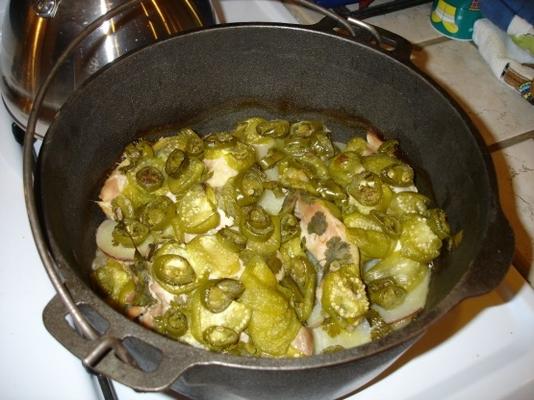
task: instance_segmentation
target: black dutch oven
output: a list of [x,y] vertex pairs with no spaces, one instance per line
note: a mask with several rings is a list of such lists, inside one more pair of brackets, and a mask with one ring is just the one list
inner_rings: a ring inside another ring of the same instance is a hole
[[[388,366],[420,337],[426,329],[462,299],[489,291],[498,285],[508,268],[513,250],[513,236],[499,206],[494,171],[483,142],[462,109],[431,80],[410,63],[408,43],[394,34],[381,32],[395,48],[388,50],[370,45],[366,34],[348,38],[330,30],[279,24],[236,24],[189,32],[149,46],[117,61],[76,90],[57,115],[47,133],[39,156],[35,193],[52,256],[71,296],[95,328],[105,337],[118,338],[136,360],[138,368],[123,362],[111,351],[94,362],[94,370],[140,391],[171,390],[197,399],[322,399],[340,397],[358,388]],[[232,128],[237,121],[251,116],[297,120],[312,118],[324,121],[334,133],[334,139],[342,142],[363,131],[366,124],[372,124],[388,138],[396,138],[418,173],[419,183],[447,213],[454,232],[463,231],[463,239],[457,248],[443,255],[431,281],[427,305],[414,322],[380,340],[336,353],[297,359],[264,359],[239,357],[209,352],[176,342],[141,327],[107,305],[91,290],[89,275],[95,251],[95,230],[104,217],[95,203],[101,184],[127,144],[143,133],[164,126],[189,126],[201,133]],[[66,309],[57,295],[44,310],[44,323],[52,335],[82,360],[97,343],[80,337],[65,321]]]

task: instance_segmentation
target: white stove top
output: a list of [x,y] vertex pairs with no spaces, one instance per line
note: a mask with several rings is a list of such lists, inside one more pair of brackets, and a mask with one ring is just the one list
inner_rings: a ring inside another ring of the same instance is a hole
[[[396,399],[416,400],[443,399],[525,400],[534,398],[534,342],[531,337],[534,330],[534,292],[513,267],[498,289],[487,295],[464,301],[428,330],[427,334],[384,373],[364,389],[348,398],[357,400]],[[54,293],[35,249],[26,214],[22,186],[22,164],[21,149],[10,134],[10,120],[4,107],[0,106],[0,238],[3,245],[3,262],[0,268],[0,314],[3,320],[0,336],[0,392],[3,399],[20,399],[89,400],[101,398],[94,381],[84,370],[80,362],[51,337],[44,328],[41,316],[45,304],[53,297]],[[294,22],[293,18],[281,4],[267,0],[222,0],[219,10],[225,14],[227,22],[253,20]],[[160,394],[137,393],[117,383],[115,387],[120,400],[140,400],[165,399],[170,397]],[[0,17],[8,1],[0,0]]]

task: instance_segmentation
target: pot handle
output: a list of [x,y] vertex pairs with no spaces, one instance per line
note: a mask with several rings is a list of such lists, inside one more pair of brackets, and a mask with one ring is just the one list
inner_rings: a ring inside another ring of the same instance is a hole
[[511,264],[514,251],[514,235],[509,223],[498,205],[497,201],[494,201],[493,208],[495,210],[494,217],[489,224],[486,235],[482,241],[480,247],[480,252],[458,286],[455,295],[459,301],[465,298],[472,297],[484,294],[496,288],[504,278]]
[[[385,53],[404,63],[409,63],[413,47],[412,43],[405,38],[392,32],[360,20],[350,17],[345,20],[352,26],[356,26],[363,29],[351,31],[351,39],[379,49]],[[311,27],[317,30],[328,33],[333,32],[338,25],[339,19],[333,19],[328,16],[315,23]],[[341,16],[337,17],[344,20]]]
[[[130,327],[128,332],[119,331],[121,324],[101,323],[103,317],[106,322],[117,318],[109,310],[94,303],[89,306],[97,313],[91,313],[94,317],[87,317],[96,325],[96,329],[105,332],[95,340],[86,339],[71,326],[67,320],[68,311],[59,295],[55,295],[46,306],[43,312],[43,321],[46,328],[53,337],[78,358],[82,360],[84,366],[97,373],[101,374],[136,390],[146,392],[162,391],[168,388],[189,368],[207,361],[204,354],[196,348],[178,343],[162,336],[144,334],[141,326]],[[144,354],[138,358],[134,357],[137,352]],[[128,359],[127,362],[122,361],[119,357]],[[132,351],[132,342],[135,347]]]

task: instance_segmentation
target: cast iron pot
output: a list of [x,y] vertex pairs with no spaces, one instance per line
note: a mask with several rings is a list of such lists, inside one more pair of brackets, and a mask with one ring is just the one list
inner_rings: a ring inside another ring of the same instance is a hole
[[[93,369],[140,391],[156,391],[170,389],[193,398],[310,399],[334,398],[351,392],[381,372],[421,336],[430,325],[465,297],[482,294],[496,287],[507,271],[513,250],[513,236],[499,206],[494,171],[483,142],[461,109],[436,84],[410,64],[408,44],[394,34],[386,34],[397,47],[390,51],[368,45],[365,34],[360,39],[341,36],[331,31],[277,24],[241,24],[216,27],[187,33],[152,45],[119,60],[76,90],[54,119],[42,146],[36,178],[36,193],[54,259],[70,293],[99,332],[121,339],[139,365],[139,369],[122,362],[111,351],[96,364]],[[418,171],[419,183],[447,213],[454,232],[463,231],[463,239],[458,248],[443,255],[432,278],[426,307],[413,323],[380,340],[337,353],[297,359],[254,359],[213,353],[175,342],[137,325],[107,305],[91,289],[89,275],[95,251],[95,230],[104,217],[95,203],[100,186],[126,145],[144,132],[166,126],[190,126],[201,133],[232,128],[237,121],[255,115],[296,120],[312,118],[322,119],[332,130],[335,141],[344,141],[363,132],[365,124],[372,124],[388,138],[398,138],[404,152]],[[46,328],[71,352],[83,359],[96,345],[76,334],[65,321],[66,310],[57,296],[43,312]]]

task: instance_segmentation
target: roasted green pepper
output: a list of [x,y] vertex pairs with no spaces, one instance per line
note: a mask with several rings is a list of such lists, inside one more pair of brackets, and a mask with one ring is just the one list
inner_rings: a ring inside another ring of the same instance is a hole
[[382,188],[382,182],[378,175],[371,172],[363,172],[353,176],[352,180],[347,189],[347,190],[357,201],[365,206],[376,206],[382,198],[383,191]]
[[144,159],[154,157],[154,152],[151,143],[143,139],[139,139],[139,140],[128,145],[126,147],[123,153],[123,159],[127,162],[121,167],[121,171],[125,172],[130,170],[138,165],[140,161]]
[[271,236],[274,231],[274,227],[273,218],[260,206],[255,206],[244,209],[241,225],[241,231],[248,239],[260,241],[265,241]]
[[440,239],[431,228],[427,218],[415,214],[404,216],[402,223],[402,231],[399,240],[401,246],[399,252],[406,257],[422,263],[427,263],[439,256],[442,243]]
[[356,152],[348,151],[340,153],[331,159],[328,166],[328,170],[330,175],[334,181],[343,187],[345,187],[350,184],[355,175],[363,171],[363,167],[360,158]]
[[175,307],[171,307],[161,316],[154,318],[155,326],[158,331],[163,334],[177,340],[187,332],[188,328],[188,321],[186,315],[179,309]]
[[344,150],[347,152],[354,152],[360,156],[362,156],[367,153],[368,149],[368,144],[366,140],[364,138],[360,137],[354,137],[348,141],[346,146]]
[[244,121],[239,122],[236,127],[234,131],[234,136],[238,138],[241,141],[248,144],[256,144],[262,142],[263,137],[257,130],[258,125],[268,122],[262,118],[251,118]]
[[145,241],[149,233],[149,227],[146,225],[136,220],[132,219],[125,219],[117,223],[112,233],[113,241],[123,246],[128,247],[134,247],[138,246]]
[[176,209],[178,220],[184,232],[197,234],[204,233],[216,227],[220,221],[220,216],[217,211],[215,194],[210,187],[205,187],[197,184],[190,188],[181,198],[177,203]]
[[399,216],[405,214],[424,214],[428,208],[428,206],[430,203],[430,199],[422,194],[408,191],[409,192],[403,192],[395,193],[391,201],[386,213]]
[[156,197],[144,206],[141,215],[141,222],[148,226],[151,230],[162,230],[169,226],[170,223],[175,214],[175,205],[167,196],[163,196]]
[[153,277],[163,288],[171,293],[178,294],[189,292],[198,286],[198,282],[196,282],[196,274],[194,270],[186,259],[178,255],[166,254],[155,258],[151,271]]
[[374,304],[376,304],[386,309],[392,309],[402,304],[407,293],[405,289],[398,285],[394,278],[390,277],[384,277],[371,281],[367,284],[367,288],[370,301]]
[[316,133],[324,133],[326,129],[324,125],[319,121],[300,121],[295,123],[291,124],[290,131],[290,136],[303,137],[309,137]]
[[399,162],[388,166],[381,171],[380,175],[383,181],[388,184],[395,186],[404,187],[408,186],[413,185],[414,173],[413,169],[408,165],[404,163]]
[[[256,252],[262,255],[269,255],[275,253],[280,248],[281,242],[280,217],[276,216],[269,216],[272,228],[272,232],[270,228],[264,228],[263,231],[271,231],[270,235],[265,239],[261,239],[254,235],[249,235],[246,247],[248,249]],[[242,230],[243,233],[246,237],[247,233]],[[263,217],[259,218],[263,220]],[[243,227],[244,225],[240,225]]]
[[293,309],[286,298],[277,290],[276,278],[266,264],[257,259],[253,269],[247,265],[241,279],[246,289],[239,300],[253,311],[247,331],[254,344],[263,353],[273,356],[284,356],[287,352],[301,325]]
[[210,272],[210,278],[231,278],[236,276],[240,269],[239,255],[236,250],[235,246],[218,234],[214,235],[210,235],[198,236],[186,245],[188,258],[196,272],[201,274],[206,272]]
[[136,183],[142,188],[148,192],[152,192],[158,189],[163,185],[164,181],[164,177],[160,170],[154,166],[147,165],[143,167],[137,171],[136,176]]
[[322,291],[321,304],[325,312],[342,328],[349,331],[355,328],[367,311],[369,307],[369,303],[366,296],[365,287],[361,281],[351,270],[349,266],[344,266],[337,270],[328,272],[323,279],[322,284]]
[[[395,285],[401,288],[407,293],[422,281],[428,270],[428,266],[420,262],[404,257],[396,252],[383,259],[378,263],[364,273],[364,280],[368,285],[375,281],[392,278]],[[387,291],[392,290],[390,283],[383,281],[377,286],[377,290],[381,288]]]
[[244,291],[244,287],[240,281],[233,279],[221,279],[217,280],[209,281],[203,291],[201,301],[205,308],[214,313],[219,313],[225,310],[229,306],[231,302],[239,298]]
[[127,268],[127,267],[117,261],[110,259],[108,259],[105,265],[98,268],[94,271],[93,276],[99,288],[103,291],[105,295],[117,304],[123,306],[131,303],[135,295],[135,283],[132,275]]
[[233,183],[237,191],[236,194],[236,198],[238,205],[243,206],[249,205],[257,202],[263,193],[264,191],[264,184],[265,177],[263,173],[256,168],[252,167],[235,177]]
[[285,120],[273,120],[269,121],[263,121],[256,125],[256,129],[257,133],[263,136],[278,138],[281,138],[287,136],[289,132],[289,122]]
[[204,163],[198,159],[186,157],[180,165],[176,174],[177,177],[169,176],[167,180],[167,184],[171,192],[177,195],[179,195],[187,191],[193,186],[201,182],[205,169]]
[[[314,306],[317,275],[316,271],[312,264],[303,256],[293,258],[289,264],[284,265],[284,269],[287,275],[285,276],[286,282],[282,281],[282,286],[286,286],[292,293],[291,300],[291,304],[295,310],[297,316],[302,323],[306,322],[310,315]],[[291,285],[292,281],[296,285]]]

